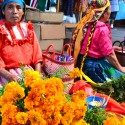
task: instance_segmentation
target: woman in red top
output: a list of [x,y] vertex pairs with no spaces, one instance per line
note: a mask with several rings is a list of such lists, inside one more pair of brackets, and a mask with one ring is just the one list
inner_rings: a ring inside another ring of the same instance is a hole
[[24,17],[25,9],[25,2],[22,0],[4,0],[4,2],[2,2],[2,7],[1,5],[2,10],[2,14],[3,18],[0,22],[0,81],[2,84],[8,81],[17,81],[20,77],[21,72],[20,66],[22,65],[29,69],[29,68],[33,67],[36,70],[40,72],[41,72],[42,55],[40,47],[37,39],[33,29],[33,25],[30,22],[26,23],[22,21]]

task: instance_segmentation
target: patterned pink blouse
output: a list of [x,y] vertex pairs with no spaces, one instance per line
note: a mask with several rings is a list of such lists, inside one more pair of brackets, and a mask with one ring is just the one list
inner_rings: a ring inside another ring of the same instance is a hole
[[[95,58],[102,58],[110,54],[114,51],[112,45],[112,40],[110,35],[110,31],[111,31],[109,26],[106,24],[102,22],[98,21],[95,27],[95,31],[93,35],[93,36],[89,50],[88,56]],[[86,47],[87,45],[90,32],[91,24],[88,28],[85,39],[83,40],[82,45],[80,52],[80,54],[85,54]]]

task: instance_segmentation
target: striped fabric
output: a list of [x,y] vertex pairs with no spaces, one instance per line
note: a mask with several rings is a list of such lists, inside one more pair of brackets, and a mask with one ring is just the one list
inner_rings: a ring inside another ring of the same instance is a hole
[[[109,79],[113,77],[113,78],[118,79],[121,75],[125,74],[121,72],[114,68],[105,58],[97,59],[91,57],[87,57],[84,64],[83,71],[86,75],[90,77],[94,82],[101,83],[105,82],[108,77]],[[80,66],[83,55],[79,55],[78,58],[77,64],[78,68]]]

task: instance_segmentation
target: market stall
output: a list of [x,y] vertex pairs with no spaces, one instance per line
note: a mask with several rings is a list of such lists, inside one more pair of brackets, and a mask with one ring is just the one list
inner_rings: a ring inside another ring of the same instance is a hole
[[[91,85],[82,80],[76,81],[72,89],[70,90],[70,94],[65,94],[63,93],[65,89],[65,88],[61,79],[57,77],[53,77],[45,79],[43,77],[41,80],[40,74],[36,71],[31,70],[28,70],[24,71],[25,75],[23,75],[23,79],[19,82],[11,82],[7,84],[2,88],[0,90],[0,100],[1,110],[0,123],[7,125],[9,124],[28,125],[35,125],[33,124],[42,125],[50,125],[48,124],[55,125],[114,125],[114,121],[116,125],[124,125],[125,123],[125,119],[123,115],[125,115],[125,110],[124,105],[117,102],[112,98],[108,95],[103,94],[99,93],[93,91],[93,89]],[[98,98],[103,98],[102,103],[100,100],[97,105],[97,102],[94,104],[87,103],[87,99],[92,96],[95,97],[91,100],[94,101]],[[102,107],[103,101],[106,107]],[[92,107],[87,107],[90,105],[92,105]],[[103,100],[106,100],[106,102],[104,101]]]
[[[65,38],[65,27],[72,27],[69,25],[64,25],[62,20],[63,14],[58,12],[60,4],[60,0],[58,0],[57,7],[57,13],[52,13],[42,12],[37,9],[27,6],[28,9],[26,13],[26,21],[32,21],[36,30],[41,47],[43,51],[43,68],[46,74],[47,75],[43,75],[37,71],[31,70],[27,70],[21,64],[21,70],[22,72],[20,78],[16,81],[9,82],[4,85],[0,88],[0,124],[3,125],[116,125],[125,125],[125,94],[124,90],[125,86],[125,76],[122,76],[117,79],[108,79],[102,83],[98,83],[93,81],[81,70],[74,68],[74,64],[75,60],[71,53],[72,47],[71,49],[69,44],[62,45]],[[75,25],[71,25],[76,28],[76,23]],[[55,42],[55,46],[53,45]],[[50,52],[50,48],[52,49]],[[76,30],[80,31],[79,29]],[[67,48],[67,50],[64,49]]]

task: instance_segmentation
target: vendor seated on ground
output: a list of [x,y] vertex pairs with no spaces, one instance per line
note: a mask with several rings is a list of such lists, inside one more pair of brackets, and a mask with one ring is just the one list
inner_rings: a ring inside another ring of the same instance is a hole
[[4,2],[2,2],[2,7],[1,5],[2,11],[2,15],[3,19],[1,20],[0,21],[0,84],[2,85],[7,82],[12,81],[16,81],[19,79],[22,72],[22,71],[20,68],[21,64],[22,65],[28,69],[34,69],[40,72],[41,72],[42,55],[40,46],[36,37],[35,33],[33,29],[33,25],[30,23],[23,22],[25,10],[25,4],[23,0],[4,0]]
[[[74,47],[74,56],[76,63],[76,65],[74,66],[78,67],[95,82],[103,83],[108,78],[112,78],[112,77],[116,79],[118,78],[125,73],[125,67],[121,66],[118,61],[115,54],[114,50],[117,49],[122,49],[118,47],[114,47],[113,49],[110,33],[110,29],[111,29],[109,25],[104,22],[108,22],[108,20],[110,16],[111,11],[110,8],[110,4],[109,0],[90,0],[89,3],[89,7],[87,12],[85,16],[83,17],[78,25],[74,31],[72,40],[73,40],[72,44]],[[78,32],[78,31],[82,31],[83,32]],[[80,40],[80,36],[82,36],[81,38]],[[81,27],[82,29],[82,30],[80,29]],[[82,33],[82,35],[79,34]],[[84,59],[85,57],[85,61]],[[83,63],[83,67],[82,65]]]

